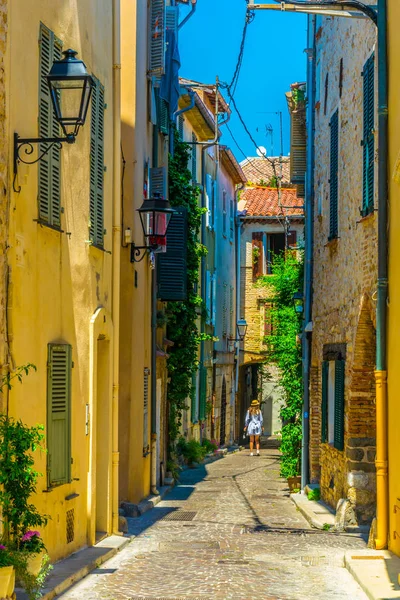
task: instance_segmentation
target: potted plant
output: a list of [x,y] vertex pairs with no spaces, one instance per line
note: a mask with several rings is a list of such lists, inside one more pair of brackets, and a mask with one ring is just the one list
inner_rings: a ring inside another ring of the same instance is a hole
[[4,544],[0,544],[0,598],[11,598],[14,592],[15,582],[14,555],[10,552]]
[[38,531],[34,530],[29,530],[21,537],[20,550],[29,554],[27,561],[27,571],[36,577],[39,573],[42,567],[46,553],[46,547]]

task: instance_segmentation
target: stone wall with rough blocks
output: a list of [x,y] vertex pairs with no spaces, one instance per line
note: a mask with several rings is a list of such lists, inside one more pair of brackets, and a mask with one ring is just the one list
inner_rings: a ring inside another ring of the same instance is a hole
[[[312,356],[310,390],[310,458],[311,480],[320,480],[322,497],[334,507],[339,498],[347,496],[354,504],[359,521],[367,521],[374,515],[375,489],[375,399],[374,376],[375,350],[375,296],[377,272],[377,219],[375,211],[366,217],[361,217],[363,181],[362,164],[363,151],[361,144],[363,133],[363,66],[374,50],[376,41],[376,28],[367,20],[319,17],[316,45],[317,89],[315,144],[314,268]],[[345,447],[342,453],[327,445],[321,445],[321,365],[324,358],[324,347],[330,344],[344,344],[346,357],[345,380]],[[339,166],[338,239],[329,241],[330,118],[339,109]],[[375,196],[377,187],[377,176],[375,176]]]
[[[8,275],[7,260],[8,205],[9,201],[9,176],[8,172],[9,156],[9,147],[7,133],[7,83],[8,77],[7,64],[8,0],[1,0],[0,3],[0,370],[5,369],[7,363],[6,330],[7,288],[7,279]],[[1,413],[3,407],[0,405]]]

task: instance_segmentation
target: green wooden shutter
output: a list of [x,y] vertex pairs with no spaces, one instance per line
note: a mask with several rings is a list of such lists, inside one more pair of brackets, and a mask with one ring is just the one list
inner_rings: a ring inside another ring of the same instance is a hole
[[175,211],[171,218],[167,233],[167,248],[165,253],[158,253],[157,264],[158,299],[165,301],[182,301],[187,299],[187,209],[184,207],[174,207]]
[[362,215],[365,216],[374,210],[374,153],[375,149],[374,138],[374,118],[375,104],[374,100],[375,92],[375,84],[374,86],[375,75],[374,68],[375,58],[373,54],[364,65],[363,74],[363,175],[363,200]]
[[196,424],[197,420],[196,402],[197,396],[197,374],[193,372],[192,376],[191,393],[190,397],[191,399],[191,422]]
[[178,120],[178,130],[179,138],[182,142],[183,141],[184,133],[184,117],[181,115],[179,115]]
[[165,167],[153,167],[149,169],[150,173],[150,190],[149,188],[150,197],[154,197],[154,193],[159,193],[161,197],[165,199],[167,196],[167,175]]
[[336,110],[331,119],[330,124],[330,205],[330,223],[329,240],[333,239],[338,237],[338,175],[339,129],[338,110]]
[[207,370],[202,364],[200,367],[200,397],[199,416],[199,420],[201,421],[205,420],[206,414],[207,389]]
[[334,423],[334,447],[342,451],[344,447],[344,394],[345,372],[345,361],[335,361],[335,400]]
[[149,51],[150,61],[150,74],[160,77],[164,74],[165,68],[165,23],[166,13],[165,0],[151,0],[150,33],[150,47]]
[[91,123],[90,162],[90,210],[89,233],[90,239],[94,245],[102,248],[104,244],[104,88],[98,80],[94,77],[95,85],[92,94]]
[[175,36],[176,42],[178,42],[178,38],[179,12],[179,6],[167,6],[166,9],[166,29],[172,30]]
[[[60,129],[54,113],[46,77],[50,70],[54,60],[60,60],[62,53],[62,44],[48,28],[41,24],[39,36],[39,137],[56,137],[60,135]],[[47,153],[38,164],[38,209],[40,221],[53,227],[59,228],[61,224],[60,216],[61,210],[61,160],[60,149],[55,146]],[[42,154],[49,144],[39,144],[39,150]]]
[[159,92],[159,88],[155,88],[154,92],[155,92],[156,105],[157,119],[157,124],[160,132],[164,134],[169,134],[169,104],[164,99],[160,97]]
[[328,440],[328,387],[329,365],[329,361],[322,361],[322,391],[321,414],[321,442],[325,444]]
[[48,476],[48,485],[53,486],[68,483],[71,478],[70,472],[71,466],[71,384],[72,350],[71,346],[66,344],[58,345],[49,343],[48,348],[47,420]]

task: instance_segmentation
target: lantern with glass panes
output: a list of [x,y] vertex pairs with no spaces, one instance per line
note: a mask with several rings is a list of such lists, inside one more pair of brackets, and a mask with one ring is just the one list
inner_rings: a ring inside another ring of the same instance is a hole
[[[64,58],[54,62],[47,79],[55,116],[64,133],[64,137],[38,138],[21,138],[18,133],[14,133],[14,191],[18,193],[21,188],[16,189],[15,184],[19,162],[27,164],[33,164],[41,160],[55,146],[61,149],[63,143],[74,144],[79,128],[84,125],[89,107],[94,81],[92,77],[87,71],[84,62],[76,58],[78,53],[70,48],[63,52]],[[40,150],[40,155],[32,161],[28,157],[33,153],[35,144],[46,144],[45,148]]]
[[154,251],[165,244],[166,236],[171,217],[175,211],[170,206],[168,200],[162,198],[160,193],[155,192],[152,198],[145,198],[142,205],[138,210],[143,230],[146,245],[142,246],[137,246],[131,242],[131,262],[140,262],[147,252]]

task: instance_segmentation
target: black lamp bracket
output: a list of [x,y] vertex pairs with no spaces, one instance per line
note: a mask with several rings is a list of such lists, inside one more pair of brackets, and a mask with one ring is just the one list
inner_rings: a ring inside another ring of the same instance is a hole
[[[19,162],[30,165],[38,162],[46,155],[47,155],[54,146],[61,149],[63,143],[74,144],[76,138],[74,134],[70,134],[65,137],[41,138],[20,138],[18,133],[14,133],[14,155],[13,159],[14,177],[14,184],[17,174]],[[49,144],[39,155],[35,160],[29,160],[26,158],[34,153],[34,145],[38,144]],[[15,184],[13,186],[15,192],[19,193],[22,188],[15,189]]]
[[136,246],[133,242],[129,245],[131,246],[130,255],[130,261],[131,263],[136,262],[141,262],[147,254],[151,252],[156,250],[158,247],[157,243],[149,246]]

